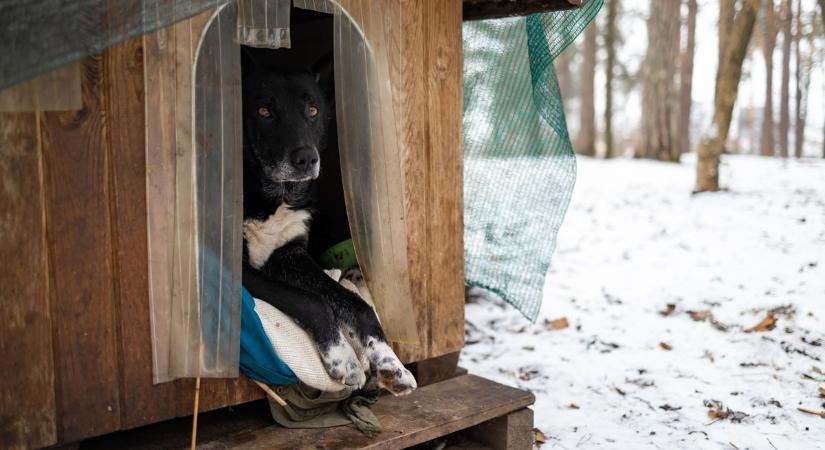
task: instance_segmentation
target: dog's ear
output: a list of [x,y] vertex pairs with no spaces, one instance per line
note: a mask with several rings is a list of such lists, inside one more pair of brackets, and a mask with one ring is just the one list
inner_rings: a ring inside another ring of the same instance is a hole
[[312,66],[311,70],[317,82],[326,96],[331,101],[333,100],[334,86],[334,66],[333,53],[329,52]]

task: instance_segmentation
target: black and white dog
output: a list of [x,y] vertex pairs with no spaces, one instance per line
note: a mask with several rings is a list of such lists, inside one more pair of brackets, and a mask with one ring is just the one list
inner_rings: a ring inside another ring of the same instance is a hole
[[331,88],[329,71],[293,71],[265,69],[253,62],[244,67],[243,92],[244,244],[243,284],[253,296],[269,303],[294,319],[316,342],[325,368],[331,377],[350,386],[362,387],[366,379],[365,369],[359,361],[366,360],[382,387],[396,395],[407,394],[417,387],[415,379],[392,351],[372,307],[359,297],[330,278],[307,252],[308,233],[317,196],[316,182],[321,170],[321,157],[326,146],[327,132],[334,115]]

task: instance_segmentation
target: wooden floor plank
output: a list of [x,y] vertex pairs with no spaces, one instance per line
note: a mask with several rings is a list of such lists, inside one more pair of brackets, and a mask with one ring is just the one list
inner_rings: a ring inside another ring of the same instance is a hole
[[373,409],[384,427],[384,432],[374,438],[370,438],[352,428],[340,427],[321,430],[289,430],[276,426],[245,432],[200,445],[200,449],[301,449],[308,448],[341,449],[345,448],[386,449],[404,448],[461,430],[526,407],[535,401],[533,394],[472,375],[465,375],[424,387],[405,397],[396,398],[387,396],[380,399]]

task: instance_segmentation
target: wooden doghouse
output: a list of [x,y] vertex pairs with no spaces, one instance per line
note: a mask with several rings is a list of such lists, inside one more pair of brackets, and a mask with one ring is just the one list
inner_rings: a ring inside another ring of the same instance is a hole
[[[190,141],[199,132],[191,112],[194,92],[188,90],[199,53],[211,49],[198,45],[216,25],[217,9],[211,9],[176,24],[118,44],[50,75],[16,87],[0,117],[0,268],[0,349],[0,448],[26,448],[65,444],[192,414],[193,383],[190,378],[155,384],[153,373],[152,296],[174,295],[173,264],[191,256],[149,254],[155,239],[173,239],[175,229],[150,236],[152,230],[183,226],[180,211],[169,210],[157,197],[170,194],[174,181],[163,184],[164,174],[174,178],[174,159],[180,156],[180,141]],[[388,399],[381,412],[400,414],[394,424],[407,430],[394,434],[387,447],[403,447],[472,426],[479,437],[491,430],[531,428],[532,416],[520,410],[532,402],[532,396],[469,376],[453,379],[464,336],[463,256],[461,0],[380,0],[404,19],[386,31],[389,60],[389,84],[405,183],[401,203],[405,219],[404,254],[418,343],[393,343],[400,357],[413,367],[428,407],[418,413],[408,408],[412,399]],[[261,399],[263,393],[244,377],[203,379],[199,410],[208,411]],[[577,1],[513,1],[464,0],[465,16],[484,18],[576,6]],[[316,432],[329,445],[356,445],[378,442],[331,431]],[[367,21],[370,8],[366,0],[340,0],[356,22]],[[305,431],[269,439],[286,446],[312,436]],[[226,189],[239,189],[240,166],[225,183]],[[413,415],[429,414],[440,426],[415,421]],[[79,89],[46,91],[45,86],[75,86]],[[516,445],[506,435],[497,447]],[[454,399],[471,406],[457,409]]]

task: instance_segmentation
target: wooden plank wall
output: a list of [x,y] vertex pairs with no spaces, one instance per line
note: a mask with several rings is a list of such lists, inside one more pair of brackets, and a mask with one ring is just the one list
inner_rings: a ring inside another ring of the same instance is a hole
[[[82,109],[68,112],[6,113],[0,116],[0,260],[10,263],[0,265],[0,347],[4,356],[0,367],[0,440],[5,448],[26,448],[77,441],[83,438],[191,414],[193,394],[193,380],[153,385],[148,276],[145,130],[156,117],[145,115],[147,101],[155,101],[145,89],[148,73],[144,64],[145,41],[138,38],[81,61]],[[390,0],[402,23],[391,44],[393,53],[405,55],[391,60],[393,99],[401,111],[398,127],[406,154],[407,197],[404,204],[408,215],[410,271],[422,346],[401,346],[397,349],[404,360],[413,361],[459,351],[463,343],[463,229],[461,123],[461,1]],[[244,378],[237,380],[211,379],[202,384],[201,411],[261,398],[253,384]]]
[[51,273],[50,301],[53,327],[57,400],[58,436],[63,440],[72,441],[87,435],[94,435],[117,430],[120,426],[120,405],[118,393],[119,369],[117,348],[116,311],[112,262],[111,211],[109,200],[109,150],[106,121],[103,61],[99,55],[83,60],[81,67],[83,109],[76,111],[43,113],[41,133],[41,150],[44,156],[45,168],[47,227]]
[[421,342],[421,346],[393,344],[403,361],[410,362],[461,351],[464,336],[463,195],[462,106],[461,0],[436,1],[415,0],[394,2],[393,8],[398,9],[396,30],[393,37],[390,65],[394,100],[401,119],[398,129],[402,137],[401,147],[405,154],[406,208],[408,224],[408,244],[410,275]]
[[[194,383],[192,379],[153,385],[149,305],[147,244],[144,68],[142,39],[134,39],[81,62],[83,106],[78,112],[0,113],[0,260],[15,263],[0,265],[0,347],[4,356],[0,368],[0,447],[21,449],[73,442],[88,437],[192,414]],[[210,379],[201,384],[201,412],[263,397],[247,378],[235,379]]]

